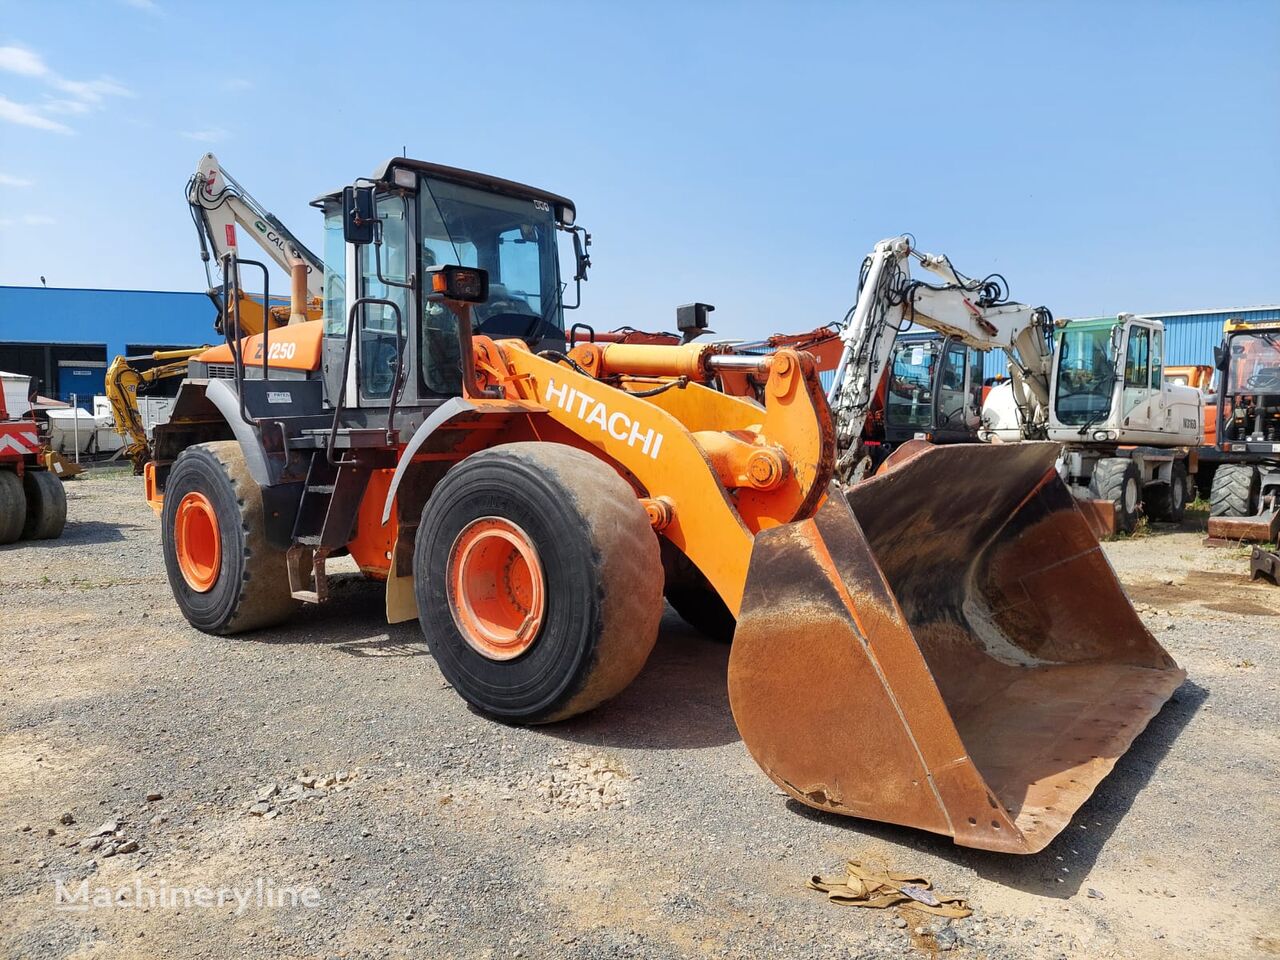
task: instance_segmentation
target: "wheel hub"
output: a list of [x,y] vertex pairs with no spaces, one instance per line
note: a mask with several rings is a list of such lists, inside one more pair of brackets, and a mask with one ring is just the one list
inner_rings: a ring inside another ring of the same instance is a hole
[[450,551],[447,572],[448,601],[455,624],[468,644],[486,658],[498,661],[513,659],[528,650],[536,640],[545,615],[545,579],[536,548],[526,532],[508,519],[493,516],[475,519],[460,531]]
[[220,534],[216,513],[211,502],[204,494],[193,491],[186,494],[178,504],[174,526],[175,550],[180,570],[188,586],[196,592],[204,593],[210,590],[216,581],[220,570],[221,552]]

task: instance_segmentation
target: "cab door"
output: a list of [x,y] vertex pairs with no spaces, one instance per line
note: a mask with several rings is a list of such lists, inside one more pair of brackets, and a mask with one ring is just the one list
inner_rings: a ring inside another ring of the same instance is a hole
[[[1154,429],[1153,408],[1159,389],[1152,390],[1153,329],[1143,324],[1132,323],[1128,326],[1125,338],[1125,350],[1121,392],[1120,428],[1134,431],[1145,431]],[[1157,376],[1162,378],[1162,369],[1157,365]]]
[[974,410],[970,379],[971,374],[970,351],[964,344],[949,339],[945,345],[939,369],[936,393],[937,401],[935,425],[935,439],[939,442],[955,442],[967,439],[973,430]]
[[415,329],[411,292],[407,287],[413,274],[414,254],[413,235],[410,222],[411,206],[400,194],[378,196],[375,210],[381,221],[382,244],[361,244],[356,252],[358,283],[347,295],[354,297],[375,298],[393,302],[395,307],[385,303],[365,303],[358,308],[355,322],[352,367],[349,371],[347,397],[356,397],[359,407],[384,407],[390,404],[398,358],[402,352],[404,369],[409,369],[410,331]]

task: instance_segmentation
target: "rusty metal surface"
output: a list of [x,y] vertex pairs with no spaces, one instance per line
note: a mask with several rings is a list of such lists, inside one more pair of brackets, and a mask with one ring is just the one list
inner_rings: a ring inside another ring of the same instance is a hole
[[1237,542],[1242,541],[1262,543],[1267,542],[1276,542],[1280,537],[1280,510],[1267,510],[1251,517],[1211,517],[1208,524],[1208,534],[1210,538],[1221,541]]
[[1280,585],[1280,552],[1268,551],[1256,546],[1252,550],[1250,564],[1251,580],[1269,580],[1272,584]]
[[1117,518],[1118,506],[1115,501],[1095,499],[1083,499],[1077,498],[1076,505],[1081,511],[1095,536],[1100,539],[1104,537],[1114,536],[1117,531]]
[[760,533],[756,539],[729,667],[729,698],[745,744],[768,775],[793,797],[815,808],[940,832],[967,846],[1016,853],[1038,852],[1056,835],[1186,676],[1136,617],[1084,516],[1053,470],[1055,444],[937,446],[825,503],[813,519]]

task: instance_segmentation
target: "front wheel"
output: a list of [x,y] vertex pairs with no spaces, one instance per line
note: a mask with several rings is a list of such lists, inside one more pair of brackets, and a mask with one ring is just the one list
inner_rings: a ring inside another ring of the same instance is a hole
[[1105,458],[1098,461],[1093,471],[1089,486],[1090,495],[1096,499],[1112,501],[1116,504],[1116,523],[1118,532],[1131,533],[1136,529],[1139,520],[1142,488],[1140,471],[1132,460],[1125,458]]
[[655,642],[662,610],[663,574],[657,538],[633,490],[616,472],[591,454],[559,444],[533,442],[502,445],[470,456],[447,472],[425,505],[415,541],[414,582],[422,628],[429,647],[445,679],[475,708],[498,719],[523,723],[553,722],[590,709],[622,691],[642,668]]
[[165,488],[162,524],[165,563],[172,591],[185,618],[198,629],[212,634],[232,634],[274,625],[287,619],[301,604],[291,596],[284,552],[268,544],[264,528],[261,490],[249,472],[237,441],[217,441],[190,446],[175,460]]
[[23,531],[27,514],[27,506],[22,479],[13,471],[0,466],[0,545],[11,543],[19,539]]
[[1144,508],[1150,520],[1171,523],[1181,523],[1185,514],[1188,484],[1185,464],[1175,461],[1171,466],[1170,482],[1152,484],[1147,488],[1144,498]]

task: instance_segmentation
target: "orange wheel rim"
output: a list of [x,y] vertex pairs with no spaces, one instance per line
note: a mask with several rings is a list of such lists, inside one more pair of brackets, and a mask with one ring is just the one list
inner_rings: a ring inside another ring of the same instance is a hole
[[483,517],[471,522],[458,535],[450,551],[447,574],[448,601],[455,623],[467,643],[486,658],[499,661],[513,659],[526,651],[536,641],[545,613],[545,580],[536,548],[527,534],[517,525],[500,517]]
[[175,549],[180,570],[186,582],[194,591],[203,593],[211,589],[218,576],[221,557],[220,534],[216,514],[210,501],[204,494],[193,491],[185,495],[179,503],[176,514],[174,529]]

